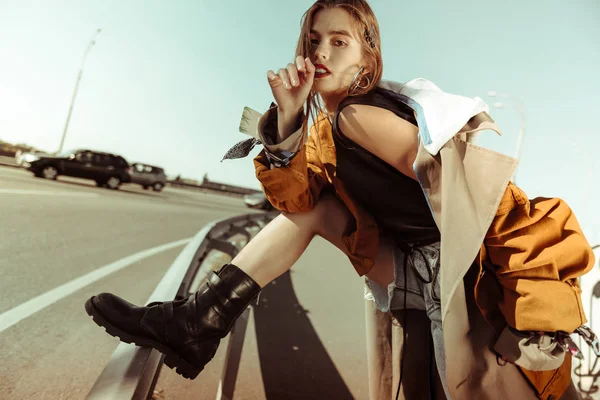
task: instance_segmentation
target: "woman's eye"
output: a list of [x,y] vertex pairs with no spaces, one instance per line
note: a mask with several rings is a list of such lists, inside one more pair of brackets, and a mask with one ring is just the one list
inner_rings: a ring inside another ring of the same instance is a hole
[[346,43],[344,41],[340,40],[335,40],[334,43],[335,46],[340,47],[346,46]]
[[319,44],[319,40],[317,39],[310,39],[310,44],[313,46],[317,46]]

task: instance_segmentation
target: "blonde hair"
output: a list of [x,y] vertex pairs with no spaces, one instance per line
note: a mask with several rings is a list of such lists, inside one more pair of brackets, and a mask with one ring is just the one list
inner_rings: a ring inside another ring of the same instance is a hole
[[[315,14],[322,9],[333,8],[341,8],[348,12],[352,18],[357,35],[363,51],[363,58],[367,63],[355,78],[349,87],[348,96],[355,96],[367,93],[379,84],[382,76],[383,66],[381,52],[379,28],[377,20],[371,8],[366,0],[317,0],[304,14],[301,21],[301,30],[296,50],[296,56],[308,57],[314,62],[311,52],[310,32]],[[312,89],[307,99],[306,110],[306,118],[311,117],[316,123],[318,114],[323,111],[317,93]]]

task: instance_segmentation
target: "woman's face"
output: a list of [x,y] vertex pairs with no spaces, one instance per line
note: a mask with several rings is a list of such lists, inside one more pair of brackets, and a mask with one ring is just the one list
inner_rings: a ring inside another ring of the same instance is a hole
[[319,93],[325,99],[335,97],[345,97],[352,80],[361,65],[364,65],[361,43],[357,40],[351,15],[346,11],[340,8],[327,8],[319,11],[314,15],[310,36],[311,48],[311,53],[310,57],[316,68],[314,84],[314,90]]

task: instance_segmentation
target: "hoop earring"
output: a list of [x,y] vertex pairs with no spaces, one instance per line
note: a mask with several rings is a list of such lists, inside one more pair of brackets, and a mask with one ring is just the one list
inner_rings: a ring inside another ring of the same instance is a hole
[[360,80],[361,82],[362,78],[357,81],[357,79],[362,71],[364,70],[364,66],[361,66],[354,76],[349,87],[348,94],[351,90],[352,91],[359,89],[367,89],[370,84],[370,78],[367,76],[364,77],[367,81],[366,85],[362,86],[360,84]]

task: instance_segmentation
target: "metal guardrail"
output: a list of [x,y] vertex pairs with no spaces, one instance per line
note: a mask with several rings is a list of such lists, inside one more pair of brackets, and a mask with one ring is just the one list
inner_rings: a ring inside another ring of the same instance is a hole
[[[259,230],[278,214],[278,212],[248,214],[216,221],[200,230],[179,255],[149,298],[148,302],[187,297],[205,282],[210,273],[222,264],[214,265],[205,262],[211,250],[217,250],[233,258],[238,252],[254,235],[251,228]],[[164,356],[155,350],[130,344],[120,343],[101,374],[88,394],[87,399],[138,400],[151,398],[163,363]],[[250,309],[249,307],[238,319],[229,335],[229,340],[223,370],[215,400],[231,400],[233,396]],[[597,361],[588,360],[587,373],[581,372],[581,365],[573,373],[579,378],[578,387],[580,394],[590,397],[600,390],[596,382],[600,377],[600,370],[595,371]],[[595,298],[600,298],[600,280],[594,287],[590,302]],[[581,378],[592,378],[591,387],[584,389],[581,385]],[[231,239],[241,235],[245,237],[245,243],[237,244]],[[599,249],[600,245],[594,245],[593,250]],[[588,322],[593,323],[593,314]]]
[[[588,349],[585,361],[573,359],[576,364],[573,369],[573,377],[578,391],[582,399],[596,399],[600,398],[600,357],[593,356],[591,349],[587,345]],[[600,279],[592,287],[589,300],[589,317],[588,326],[593,329],[595,327],[593,307],[594,299],[600,299]],[[592,246],[592,250],[596,250],[600,248],[599,244]],[[600,268],[600,260],[596,260],[598,268]],[[580,346],[582,341],[579,340]]]
[[250,194],[262,193],[262,191],[254,189],[247,188],[230,185],[223,183],[208,181],[196,184],[190,183],[183,181],[172,180],[168,180],[167,183],[170,186],[175,187],[188,188],[218,192],[225,193],[231,195],[235,195],[241,197]]
[[[186,297],[205,281],[208,276],[217,266],[211,264],[207,258],[212,250],[217,250],[233,258],[254,234],[251,229],[259,230],[276,216],[278,212],[254,213],[216,221],[206,226],[196,234],[175,260],[148,300],[148,302],[171,300]],[[131,344],[120,343],[87,396],[86,399],[138,400],[151,398],[156,383],[163,363],[164,356],[156,350]],[[217,400],[232,398],[248,319],[249,308],[237,321],[231,332],[222,376],[217,395]],[[236,244],[232,239],[240,235],[245,236],[245,242]]]

